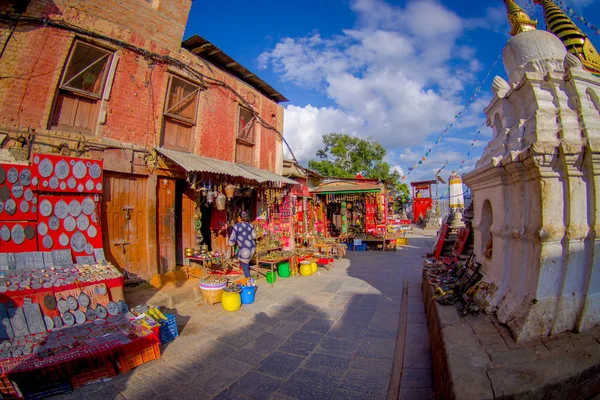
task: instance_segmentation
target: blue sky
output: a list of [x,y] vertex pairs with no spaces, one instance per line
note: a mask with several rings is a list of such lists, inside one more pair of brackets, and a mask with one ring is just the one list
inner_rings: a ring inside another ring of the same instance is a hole
[[[388,162],[405,174],[423,156],[449,124],[453,125],[426,160],[408,176],[408,181],[435,178],[435,172],[449,159],[444,175],[448,175],[465,160],[462,172],[471,170],[491,137],[491,130],[485,126],[468,159],[469,148],[485,118],[483,110],[491,98],[491,82],[496,75],[505,76],[502,62],[498,62],[476,99],[458,119],[453,117],[465,106],[489,71],[508,39],[509,26],[502,0],[483,1],[463,0],[308,0],[297,2],[260,0],[251,2],[235,0],[212,2],[197,1],[193,2],[184,38],[197,33],[212,42],[286,96],[290,101],[285,104],[284,134],[298,160],[305,165],[322,146],[321,135],[330,132],[346,133],[378,140],[388,151]],[[597,0],[563,0],[594,25],[600,26],[600,12]],[[544,28],[541,6],[533,6],[530,0],[516,0],[539,23],[538,28]],[[599,48],[600,39],[584,26],[580,26]]]

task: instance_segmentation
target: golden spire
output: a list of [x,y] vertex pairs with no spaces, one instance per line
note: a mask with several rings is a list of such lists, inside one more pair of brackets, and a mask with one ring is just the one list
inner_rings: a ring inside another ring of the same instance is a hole
[[537,22],[530,19],[527,13],[520,7],[516,4],[514,0],[503,0],[507,9],[508,17],[509,21],[511,25],[511,30],[510,34],[514,36],[522,32],[536,30]]
[[569,52],[577,56],[581,61],[585,69],[595,73],[600,73],[600,57],[587,35],[582,32],[577,26],[560,8],[556,6],[552,0],[533,0],[537,4],[541,4],[544,10],[547,30],[555,35],[562,41]]

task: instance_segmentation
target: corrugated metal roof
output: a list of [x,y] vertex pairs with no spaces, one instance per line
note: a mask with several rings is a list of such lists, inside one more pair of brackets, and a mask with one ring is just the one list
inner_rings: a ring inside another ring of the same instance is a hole
[[269,171],[217,159],[209,158],[190,153],[183,152],[159,147],[155,149],[161,154],[168,158],[180,166],[188,172],[205,172],[228,175],[234,177],[239,177],[256,181],[260,183],[267,182],[273,182],[291,184],[299,184],[295,181]]
[[357,192],[378,191],[382,189],[382,185],[367,183],[362,184],[344,183],[335,183],[331,184],[322,185],[316,188],[310,190],[311,193],[317,193],[315,194],[324,193],[349,192]]
[[240,177],[261,182],[266,180],[259,180],[257,176],[240,167],[235,163],[204,157],[194,154],[178,151],[162,148],[155,148],[159,153],[165,156],[180,166],[188,172],[207,172],[228,175],[234,177]]
[[293,180],[277,174],[270,172],[270,171],[244,165],[236,164],[242,168],[253,174],[254,174],[267,181],[284,183],[292,185],[296,185],[300,183]]
[[225,70],[252,86],[268,97],[277,102],[287,102],[288,100],[280,93],[264,81],[233,59],[212,43],[199,35],[194,35],[183,42],[182,47],[204,59]]

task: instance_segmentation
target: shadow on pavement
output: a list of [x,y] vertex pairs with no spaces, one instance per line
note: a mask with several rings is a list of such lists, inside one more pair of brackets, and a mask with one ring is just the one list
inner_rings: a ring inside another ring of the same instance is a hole
[[162,348],[162,357],[116,377],[112,381],[86,386],[69,398],[95,398],[144,399],[148,398],[183,399],[347,399],[386,399],[399,327],[404,279],[417,275],[403,264],[403,257],[421,257],[412,250],[395,252],[380,252],[348,253],[349,260],[339,260],[331,271],[319,270],[320,276],[279,279],[272,288],[263,280],[259,281],[260,290],[255,303],[243,306],[238,312],[225,312],[220,305],[190,304],[178,308],[179,338]]

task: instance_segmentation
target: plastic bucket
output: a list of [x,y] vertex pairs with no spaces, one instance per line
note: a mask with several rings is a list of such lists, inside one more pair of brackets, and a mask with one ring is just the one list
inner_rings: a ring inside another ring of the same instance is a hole
[[316,262],[312,262],[314,263],[311,263],[311,269],[313,274],[317,272],[318,270],[318,266]]
[[266,274],[266,278],[267,282],[271,284],[275,283],[277,276],[277,274],[273,272],[269,271]]
[[236,311],[240,309],[241,305],[241,297],[239,292],[223,292],[222,294],[221,301],[223,309],[227,311]]
[[255,300],[255,298],[256,286],[244,286],[240,295],[241,297],[241,303],[244,304],[252,304]]
[[278,265],[278,275],[282,278],[286,278],[290,277],[290,273],[289,262],[286,261]]
[[308,276],[312,275],[312,267],[310,262],[301,262],[300,265],[300,274],[303,276]]

